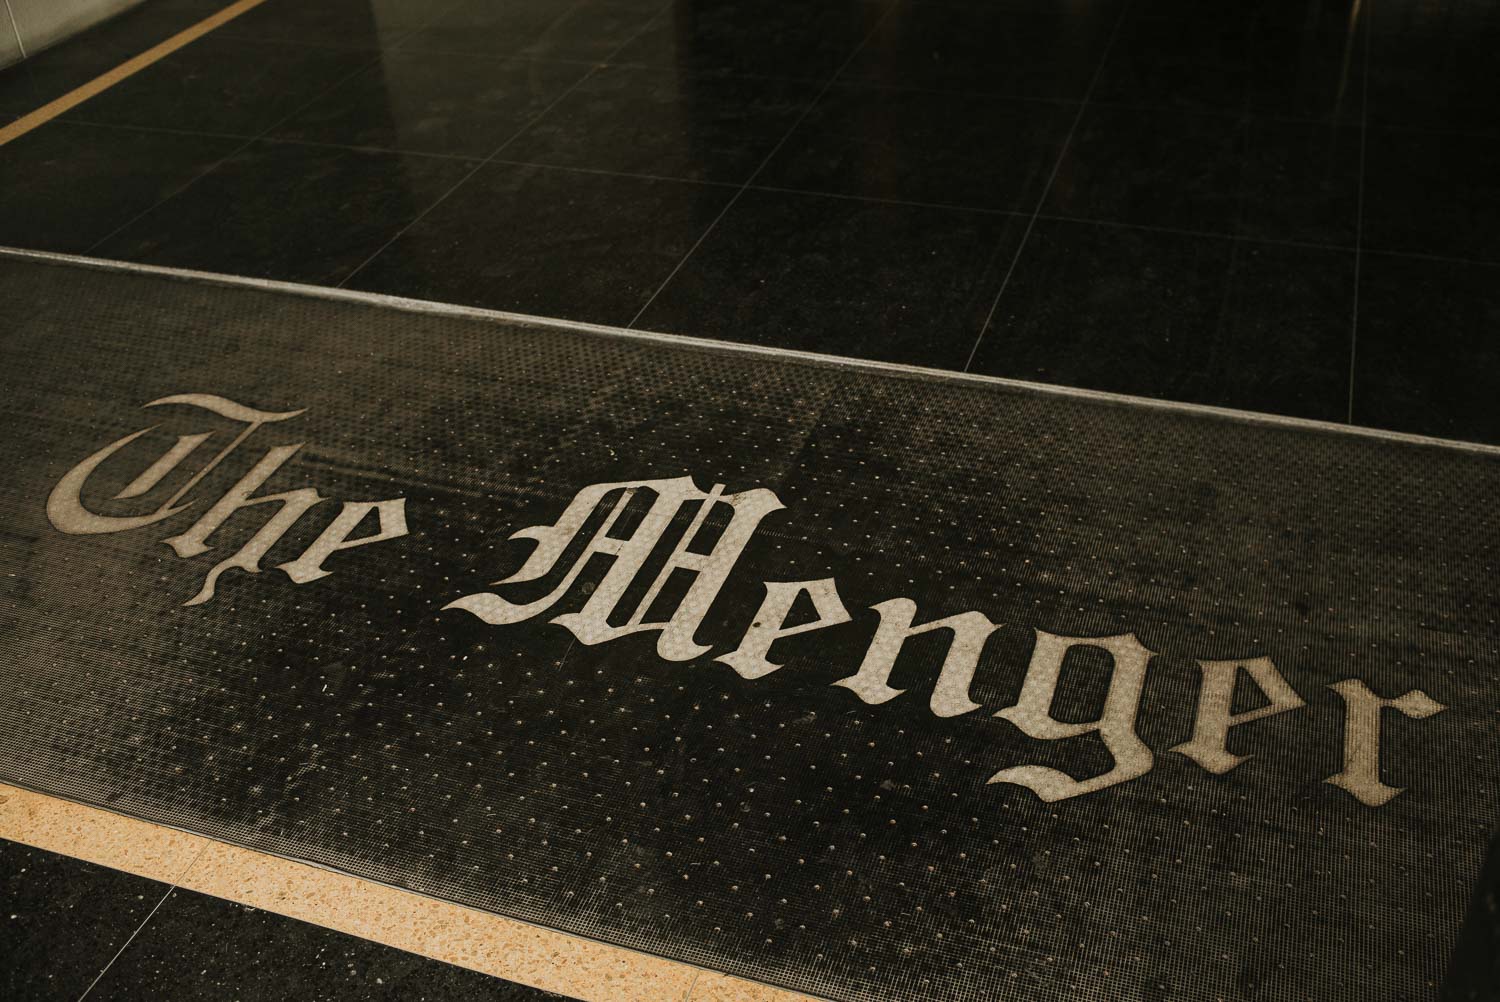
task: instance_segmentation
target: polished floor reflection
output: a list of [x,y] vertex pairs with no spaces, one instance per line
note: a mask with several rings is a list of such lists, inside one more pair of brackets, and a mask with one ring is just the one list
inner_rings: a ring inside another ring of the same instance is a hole
[[[1500,37],[1500,3],[1478,0],[1255,0],[1229,5],[1180,0],[609,0],[271,0],[0,150],[0,243],[322,284],[1398,429],[1500,443],[1500,236],[1500,96],[1491,65]],[[21,116],[223,6],[218,0],[147,0],[140,7],[0,74],[0,122]]]

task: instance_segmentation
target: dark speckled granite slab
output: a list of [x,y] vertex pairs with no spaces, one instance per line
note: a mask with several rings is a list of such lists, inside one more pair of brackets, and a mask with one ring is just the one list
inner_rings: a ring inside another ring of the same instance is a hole
[[[589,936],[839,999],[1482,999],[1495,983],[1496,633],[1500,454],[1468,447],[887,367],[10,256],[0,257],[0,400],[6,432],[0,449],[0,778]],[[200,479],[212,456],[248,428],[251,435]],[[902,638],[909,617],[950,627]]]
[[568,1002],[559,996],[302,922],[18,843],[0,841],[0,997],[21,1002],[150,999],[160,1002],[220,1002],[225,999],[389,1002]]

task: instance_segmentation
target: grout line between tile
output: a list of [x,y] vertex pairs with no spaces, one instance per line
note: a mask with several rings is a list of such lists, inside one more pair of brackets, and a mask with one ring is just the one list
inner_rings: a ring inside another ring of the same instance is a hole
[[146,928],[152,919],[156,917],[156,913],[169,897],[176,892],[181,885],[181,881],[198,863],[198,859],[202,859],[202,853],[207,852],[209,842],[203,837],[196,851],[174,878],[162,896],[162,900],[157,901],[156,906],[142,918],[141,922],[123,943],[110,959],[110,963],[104,966],[95,978],[84,991],[83,995],[78,996],[78,1002],[83,1002],[95,988],[104,979],[105,975],[110,974],[110,968],[113,968],[115,960],[119,959],[135,940],[136,936],[141,935],[141,930]]
[[1127,0],[1120,12],[1068,132],[1063,142],[1043,190],[1039,196],[997,292],[983,321],[962,371],[969,372],[1026,246],[1072,143],[1132,6]]
[[1230,249],[1218,311],[1214,324],[1215,337],[1211,341],[1205,367],[1211,369],[1217,356],[1222,332],[1229,318],[1234,299],[1235,280],[1244,241],[1241,237],[1246,209],[1246,189],[1249,173],[1249,160],[1252,151],[1253,135],[1250,112],[1252,100],[1251,88],[1247,86],[1243,97],[1242,114],[1238,122],[1239,168],[1236,186],[1234,219],[1230,232]]
[[[537,114],[528,120],[425,209],[412,219],[338,282],[336,288],[343,288],[375,260],[422,220],[466,184],[486,166],[494,162],[502,152],[544,118],[556,107],[608,64],[609,60],[625,49],[654,25],[671,8],[668,3],[662,7],[601,61],[595,64]],[[584,1],[580,0],[558,15],[558,22]]]
[[1244,236],[1234,232],[1224,232],[1152,225],[1148,224],[1044,212],[1036,215],[1040,220],[1081,223],[1098,226],[1138,230],[1148,232],[1262,245],[1306,248],[1333,251],[1352,252],[1352,246],[1319,242]]
[[163,904],[181,887],[181,882],[199,861],[211,843],[205,838],[199,838],[201,843],[191,858],[179,871],[162,897],[111,958],[80,996],[78,1002],[83,1002],[145,927],[149,924]]
[[700,185],[714,187],[740,188],[740,184],[736,182],[655,174],[635,171],[621,171],[570,165],[552,164],[539,161],[520,159],[497,158],[491,162],[506,165],[611,177],[661,181],[689,185]]
[[[691,982],[700,985],[723,976],[694,964],[465,905],[329,867],[245,847],[107,809],[69,801],[0,780],[0,838],[173,885],[156,908],[176,889],[220,898],[489,975],[590,1002],[659,1002],[663,999],[686,999]],[[135,852],[141,843],[158,846],[185,842],[197,848],[188,865],[177,866],[162,852]],[[765,1002],[816,1001],[766,984],[747,982]]]
[[199,181],[246,150],[256,142],[321,98],[354,77],[365,72],[378,63],[378,59],[365,63],[320,91],[307,101],[276,121],[259,134],[248,139],[146,209],[92,243],[86,253],[91,253],[125,230],[190,188]]
[[[1357,192],[1356,226],[1354,252],[1354,283],[1352,299],[1346,422],[1352,425],[1354,420],[1356,359],[1358,342],[1359,310],[1363,249],[1363,237],[1369,102],[1369,80],[1372,27],[1368,23],[1364,27],[1364,56],[1362,69],[1359,166]],[[1356,0],[1350,17],[1351,29],[1358,29],[1358,21],[1366,0]]]
[[625,329],[633,329],[661,293],[673,280],[687,262],[765,169],[776,155],[817,106],[847,68],[875,35],[899,5],[892,1],[884,9],[870,29],[831,75],[757,167],[729,200],[627,324]]
[[176,884],[168,888],[149,913],[141,922],[80,995],[78,1002],[83,1002],[103,978],[139,934],[154,917],[157,912],[176,889]]
[[[473,155],[440,153],[381,146],[364,146],[272,136],[247,137],[242,133],[229,133],[107,122],[70,117],[62,123],[76,127],[248,140],[256,142],[451,160],[456,162],[485,163],[485,158]],[[1354,244],[1263,237],[1069,214],[1041,212],[1036,214],[1038,220],[1069,222],[1209,239],[1240,241],[1246,244],[1355,253]],[[748,184],[749,190],[980,214],[1029,217],[1028,211],[888,197],[762,184]],[[606,176],[646,179],[698,185],[740,188],[740,183],[559,164],[495,156],[491,163]],[[1362,247],[1360,253],[1455,264],[1500,268],[1500,261],[1461,257],[1395,249]],[[1103,107],[1095,101],[1090,107]]]
[[[349,81],[380,64],[383,53],[376,51],[370,59],[324,88],[319,90],[306,101],[298,105],[258,134],[248,139],[238,147],[216,161],[143,211],[91,244],[86,253],[90,253],[138,221],[162,206],[229,161],[328,94],[341,87]],[[432,15],[434,19],[458,4],[457,0]],[[402,37],[420,30],[420,26],[409,29]]]

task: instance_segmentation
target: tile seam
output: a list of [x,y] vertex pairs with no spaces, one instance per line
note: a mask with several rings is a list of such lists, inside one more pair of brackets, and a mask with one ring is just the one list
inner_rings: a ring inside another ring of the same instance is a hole
[[995,315],[1008,287],[1069,151],[1131,9],[1131,3],[1126,2],[1123,6],[1090,80],[1089,85],[1079,105],[1043,188],[1014,252],[999,288],[980,326],[962,371],[968,373],[971,369],[979,349],[992,325]]

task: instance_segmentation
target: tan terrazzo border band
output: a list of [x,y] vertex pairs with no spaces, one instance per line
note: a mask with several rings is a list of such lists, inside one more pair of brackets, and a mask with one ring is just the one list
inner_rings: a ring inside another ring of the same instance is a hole
[[480,972],[591,1002],[812,1002],[809,997],[606,944],[588,940],[348,875],[258,852],[0,783],[0,838],[65,855],[283,915]]

